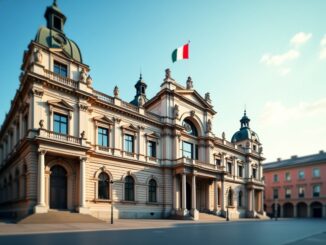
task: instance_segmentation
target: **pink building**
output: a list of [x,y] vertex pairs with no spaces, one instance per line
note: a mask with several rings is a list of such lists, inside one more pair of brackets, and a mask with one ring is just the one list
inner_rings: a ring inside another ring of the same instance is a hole
[[300,157],[294,156],[289,159],[283,160],[279,159],[275,162],[267,163],[263,165],[265,182],[265,211],[273,218],[277,211],[278,217],[307,217],[326,218],[326,154],[323,150],[317,154]]

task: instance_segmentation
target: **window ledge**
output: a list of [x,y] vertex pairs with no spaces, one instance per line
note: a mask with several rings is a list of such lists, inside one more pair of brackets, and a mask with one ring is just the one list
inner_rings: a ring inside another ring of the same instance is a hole
[[110,199],[94,199],[93,201],[96,203],[112,203],[112,200]]
[[147,205],[160,205],[160,203],[156,202],[146,202]]
[[121,200],[120,202],[124,204],[136,204],[139,202],[135,201]]

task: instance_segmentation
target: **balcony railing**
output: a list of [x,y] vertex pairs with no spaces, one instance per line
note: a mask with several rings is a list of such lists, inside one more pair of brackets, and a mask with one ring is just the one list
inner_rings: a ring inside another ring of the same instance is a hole
[[65,85],[74,88],[78,88],[78,82],[69,78],[61,76],[51,71],[44,69],[44,72],[45,76],[51,80],[52,80]]
[[127,102],[123,101],[121,101],[121,105],[126,108],[133,111],[138,112],[138,107],[131,104]]
[[80,145],[82,145],[82,139],[80,138],[69,135],[62,134],[47,130],[43,129],[41,129],[39,133],[39,137],[46,138],[51,140],[63,142],[71,144]]
[[113,97],[107,95],[98,91],[94,91],[94,95],[97,96],[98,99],[108,103],[113,104],[114,102],[114,101]]

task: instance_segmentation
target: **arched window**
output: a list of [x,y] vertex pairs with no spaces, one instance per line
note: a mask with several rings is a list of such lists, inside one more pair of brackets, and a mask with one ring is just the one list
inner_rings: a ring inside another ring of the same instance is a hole
[[231,189],[229,189],[228,196],[228,206],[233,206],[233,190]]
[[198,137],[196,136],[198,136],[198,132],[195,126],[190,120],[186,119],[183,122],[183,127],[184,127],[186,132],[190,135]]
[[238,198],[238,207],[242,207],[242,198],[243,194],[242,191],[239,191]]
[[148,192],[149,196],[149,202],[157,202],[157,184],[155,180],[153,179],[152,178],[149,182],[149,190],[148,188],[149,194]]
[[98,179],[98,198],[101,199],[109,199],[110,197],[109,188],[110,180],[108,175],[104,172],[103,172],[99,174]]
[[125,200],[128,201],[132,201],[136,200],[134,198],[134,180],[131,176],[127,176],[125,179]]

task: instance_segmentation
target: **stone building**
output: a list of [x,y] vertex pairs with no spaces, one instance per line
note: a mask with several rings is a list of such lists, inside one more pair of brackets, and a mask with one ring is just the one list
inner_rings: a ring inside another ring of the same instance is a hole
[[293,155],[290,159],[278,160],[274,162],[263,164],[266,187],[265,193],[266,193],[265,199],[266,211],[273,217],[277,214],[278,217],[292,217],[305,218],[309,217],[322,218],[320,217],[326,218],[326,154],[323,150],[316,154],[299,157]]
[[147,85],[141,75],[136,84],[136,96],[130,103],[123,101],[119,96],[119,88],[115,86],[112,97],[94,89],[89,66],[83,63],[82,54],[76,43],[69,38],[64,31],[66,18],[55,2],[45,12],[46,26],[39,29],[35,37],[24,54],[19,87],[0,130],[0,213],[19,217],[34,213],[45,213],[52,209],[72,211],[89,214],[102,219],[109,218],[111,205],[113,205],[115,217],[126,218],[163,218],[173,216],[198,219],[200,211],[225,216],[228,208],[230,218],[253,217],[263,213],[262,147],[257,136],[249,127],[249,119],[245,114],[241,120],[241,128],[233,137],[231,142],[226,140],[224,132],[220,139],[212,131],[213,118],[216,113],[212,107],[209,92],[203,98],[193,87],[193,82],[189,76],[185,87],[173,79],[169,68],[165,72],[165,77],[157,94],[152,98],[147,98],[146,91]]

